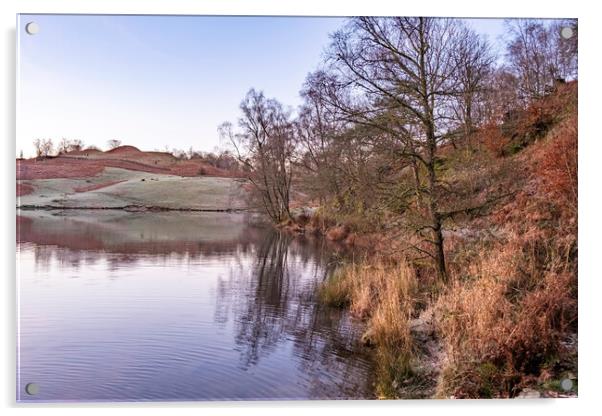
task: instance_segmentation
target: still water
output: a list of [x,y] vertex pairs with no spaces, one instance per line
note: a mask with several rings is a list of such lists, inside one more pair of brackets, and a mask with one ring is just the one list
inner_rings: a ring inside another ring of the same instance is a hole
[[[173,213],[78,212],[66,214],[26,211],[17,216],[18,355],[17,394],[18,401],[133,401],[299,399],[372,399],[370,356],[356,343],[362,328],[342,311],[322,306],[316,299],[316,286],[327,276],[338,254],[323,241],[294,238],[253,223],[243,214],[197,213],[193,214]],[[26,394],[26,384],[35,382],[39,389],[36,395]]]

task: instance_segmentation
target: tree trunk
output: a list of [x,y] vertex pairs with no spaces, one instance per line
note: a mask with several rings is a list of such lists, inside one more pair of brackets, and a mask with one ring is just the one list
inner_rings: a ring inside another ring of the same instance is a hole
[[437,213],[435,213],[435,217],[433,221],[433,240],[435,247],[435,257],[437,274],[440,281],[447,283],[448,279],[446,268],[445,260],[444,247],[444,242],[442,232],[441,225],[439,217]]
[[434,246],[434,254],[436,271],[439,280],[446,283],[448,279],[446,269],[444,249],[444,242],[442,230],[441,218],[437,210],[436,193],[436,172],[435,168],[436,140],[433,126],[430,123],[427,127],[427,137],[429,157],[428,166],[428,182],[429,202],[428,206],[432,231],[432,243]]

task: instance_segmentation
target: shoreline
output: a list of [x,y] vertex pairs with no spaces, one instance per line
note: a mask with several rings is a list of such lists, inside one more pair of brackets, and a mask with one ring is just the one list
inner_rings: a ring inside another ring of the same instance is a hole
[[130,205],[109,207],[87,206],[75,206],[41,205],[20,205],[22,206],[16,206],[16,210],[33,211],[37,210],[44,211],[79,210],[92,210],[96,211],[103,210],[111,210],[131,212],[164,212],[168,211],[181,212],[220,212],[229,213],[254,212],[250,209],[246,208],[226,208],[222,209],[218,208],[178,208],[157,206]]

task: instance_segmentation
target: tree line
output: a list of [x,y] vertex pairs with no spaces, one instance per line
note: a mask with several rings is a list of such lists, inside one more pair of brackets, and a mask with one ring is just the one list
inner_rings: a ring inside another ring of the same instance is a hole
[[[75,139],[61,138],[56,145],[51,138],[38,138],[33,141],[36,158],[44,158],[64,154],[69,152],[80,151],[85,149],[94,150],[100,150],[99,148],[93,145],[85,146],[84,142],[80,139]],[[121,146],[121,141],[116,139],[112,139],[107,142],[108,149],[112,149]],[[21,154],[21,159],[22,158],[22,151]]]
[[[244,166],[239,161],[237,157],[228,150],[217,150],[213,152],[207,152],[196,150],[190,147],[188,151],[174,148],[170,150],[167,146],[164,152],[170,154],[179,160],[199,160],[210,166],[230,172],[241,172]],[[63,138],[55,144],[51,137],[47,139],[35,139],[33,142],[36,158],[44,158],[62,155],[70,152],[88,150],[101,150],[96,146],[92,145],[86,146],[82,140]],[[111,150],[121,146],[123,141],[117,139],[112,139],[107,141],[107,149]],[[23,153],[21,150],[19,159],[23,159]]]

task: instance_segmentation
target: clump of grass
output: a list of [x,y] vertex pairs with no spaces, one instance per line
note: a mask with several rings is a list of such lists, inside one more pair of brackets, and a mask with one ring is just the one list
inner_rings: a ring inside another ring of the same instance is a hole
[[353,283],[347,274],[345,266],[336,269],[328,279],[319,286],[318,293],[320,298],[323,303],[330,306],[342,308],[348,306],[351,300],[352,288]]
[[397,398],[397,386],[412,375],[412,362],[414,351],[412,336],[410,330],[410,322],[416,303],[416,278],[412,269],[405,263],[397,263],[389,264],[383,261],[376,260],[359,265],[353,264],[342,266],[320,288],[320,296],[325,303],[335,306],[348,306],[354,316],[366,320],[368,329],[364,337],[364,343],[375,346],[375,357],[377,376],[377,395],[382,398]]
[[[551,379],[543,383],[542,382],[542,387],[546,390],[552,391],[561,394],[574,394],[578,393],[578,384],[577,380],[573,380],[565,373],[561,378]],[[569,385],[564,385],[565,380],[570,380]]]
[[376,347],[377,369],[378,374],[377,393],[379,397],[388,398],[397,398],[397,386],[406,378],[412,375],[413,341],[410,329],[410,321],[413,308],[413,301],[406,289],[409,282],[405,275],[399,275],[395,278],[397,273],[393,273],[390,280],[385,281],[379,296],[379,300],[374,313],[371,317],[369,324],[374,336]]

